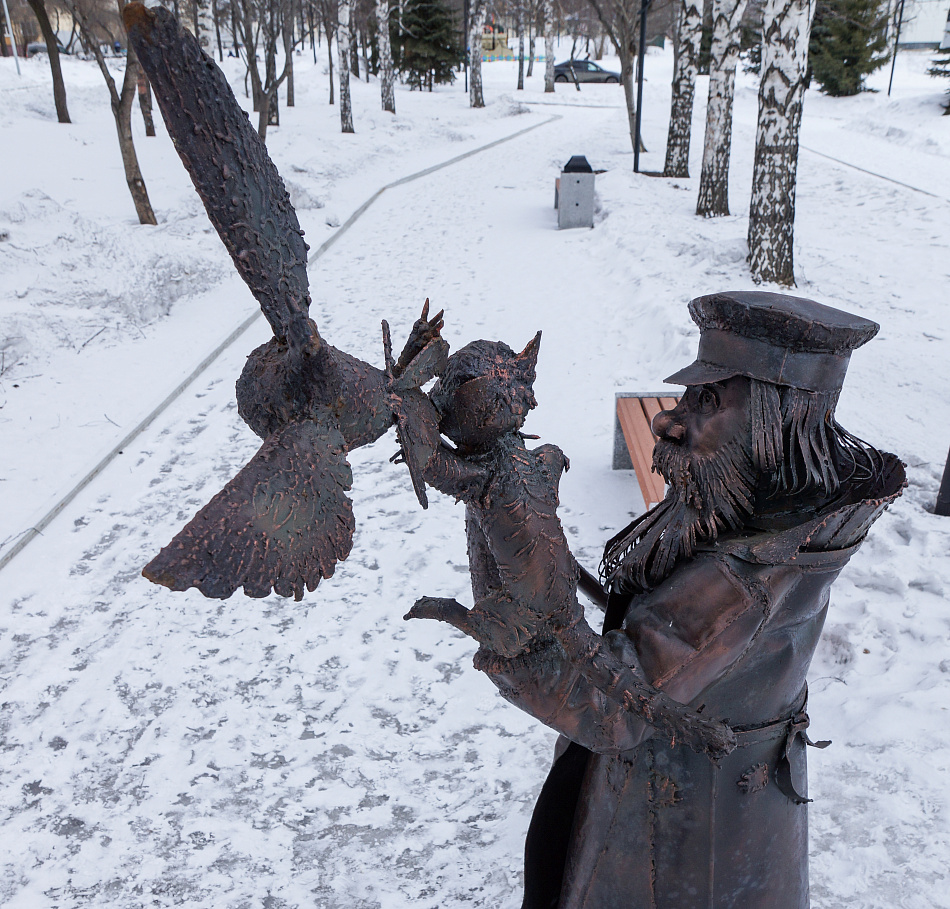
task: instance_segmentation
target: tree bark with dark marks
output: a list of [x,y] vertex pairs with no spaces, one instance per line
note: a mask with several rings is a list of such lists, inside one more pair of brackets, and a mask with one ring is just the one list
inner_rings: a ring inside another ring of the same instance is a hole
[[748,0],[713,0],[713,31],[711,53],[709,90],[703,160],[696,215],[712,217],[729,215],[728,196],[728,180],[732,132],[732,114],[736,68],[739,56],[739,25]]
[[337,39],[341,127],[342,132],[351,134],[355,132],[353,121],[350,92],[349,80],[350,70],[350,22],[351,0],[340,0]]
[[763,23],[763,43],[758,120],[748,235],[752,276],[756,283],[771,282],[791,287],[795,285],[793,248],[798,149],[810,33],[816,0],[767,0]]
[[470,74],[469,90],[470,98],[470,108],[483,108],[485,104],[482,83],[481,65],[482,59],[482,34],[487,15],[487,0],[473,0],[470,10],[469,54]]
[[553,0],[544,0],[543,12],[544,24],[545,64],[544,89],[545,93],[551,93],[555,92],[554,81],[554,47],[555,29]]
[[677,16],[676,49],[672,87],[671,111],[664,170],[664,177],[689,178],[689,157],[695,88],[702,33],[702,0],[681,0]]
[[389,21],[390,8],[388,0],[376,0],[376,13],[378,28],[379,67],[382,110],[396,114],[394,91],[394,70],[390,40]]

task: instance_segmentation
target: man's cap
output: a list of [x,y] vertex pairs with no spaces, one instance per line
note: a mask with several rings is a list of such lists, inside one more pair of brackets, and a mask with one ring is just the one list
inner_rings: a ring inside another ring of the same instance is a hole
[[803,298],[778,293],[755,291],[732,291],[698,297],[689,302],[689,312],[701,331],[697,360],[665,380],[669,384],[696,385],[720,381],[740,375],[775,384],[791,386],[817,392],[835,391],[841,387],[852,351],[869,341],[879,331],[879,325],[871,320]]

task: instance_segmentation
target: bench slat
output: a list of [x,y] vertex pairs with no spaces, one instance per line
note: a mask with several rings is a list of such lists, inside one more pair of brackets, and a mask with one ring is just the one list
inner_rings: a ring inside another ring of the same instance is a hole
[[678,402],[679,398],[653,395],[631,395],[616,398],[617,416],[625,443],[647,508],[661,501],[665,494],[665,482],[660,475],[652,472],[652,456],[656,438],[652,432],[651,425],[653,417],[662,410],[672,409]]

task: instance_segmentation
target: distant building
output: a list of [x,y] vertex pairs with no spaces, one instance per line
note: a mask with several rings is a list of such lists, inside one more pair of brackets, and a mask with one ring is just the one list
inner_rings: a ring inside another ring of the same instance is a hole
[[[921,48],[933,48],[950,46],[950,0],[905,0],[899,43],[899,47],[908,49]],[[892,1],[894,10],[899,9],[900,0]]]

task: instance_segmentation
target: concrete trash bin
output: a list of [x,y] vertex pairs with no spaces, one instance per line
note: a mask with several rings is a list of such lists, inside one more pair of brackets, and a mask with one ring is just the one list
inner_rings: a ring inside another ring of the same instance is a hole
[[558,229],[593,227],[594,194],[594,185],[595,175],[585,156],[573,156],[564,167],[556,185],[555,203],[558,213]]

